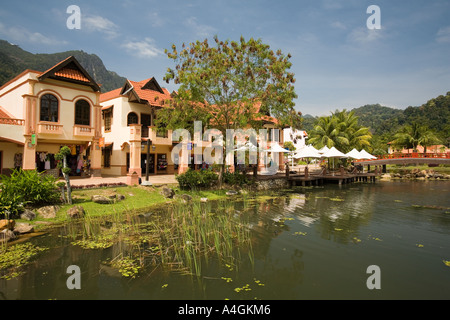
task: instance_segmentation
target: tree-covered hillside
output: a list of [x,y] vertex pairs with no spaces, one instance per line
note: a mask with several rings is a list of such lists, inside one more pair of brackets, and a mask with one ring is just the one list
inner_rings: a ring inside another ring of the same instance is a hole
[[34,54],[26,51],[15,45],[0,39],[0,85],[2,85],[26,69],[30,69],[38,71],[44,71],[70,56],[74,56],[86,70],[101,86],[102,92],[106,92],[118,88],[122,86],[127,79],[118,75],[117,73],[107,70],[102,61],[97,55],[78,50],[51,54]]
[[[434,132],[443,144],[449,145],[450,141],[450,91],[445,95],[441,95],[428,101],[422,105],[417,107],[410,106],[403,110],[388,107],[377,104],[365,105],[351,110],[358,118],[358,123],[364,127],[368,127],[373,135],[373,141],[378,141],[380,147],[391,140],[395,134],[401,130],[405,125],[409,125],[413,123],[419,123]],[[306,114],[303,121],[303,129],[310,132],[320,117],[313,117]]]

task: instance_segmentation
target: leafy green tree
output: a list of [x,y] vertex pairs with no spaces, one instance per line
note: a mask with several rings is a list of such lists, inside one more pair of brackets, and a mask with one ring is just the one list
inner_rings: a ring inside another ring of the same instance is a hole
[[[227,129],[244,129],[249,126],[255,130],[262,127],[265,117],[270,116],[274,117],[279,121],[279,125],[293,126],[298,129],[301,122],[301,114],[295,111],[293,99],[297,97],[294,88],[295,79],[293,73],[288,71],[292,65],[290,61],[291,55],[285,55],[279,50],[275,52],[260,40],[251,39],[247,41],[242,37],[237,41],[220,41],[216,35],[213,46],[207,40],[191,43],[187,46],[183,44],[180,51],[174,44],[170,52],[166,51],[169,58],[175,62],[175,68],[169,68],[164,78],[167,83],[173,81],[180,86],[172,102],[172,108],[163,109],[159,110],[156,123],[160,125],[165,125],[168,129],[191,128],[194,121],[202,121],[204,126],[219,129],[224,135]],[[222,171],[226,164],[222,163]]]

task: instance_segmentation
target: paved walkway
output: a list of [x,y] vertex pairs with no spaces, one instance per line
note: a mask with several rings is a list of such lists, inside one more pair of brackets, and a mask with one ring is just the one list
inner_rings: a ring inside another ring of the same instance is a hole
[[[77,186],[96,185],[105,184],[126,183],[127,177],[125,176],[103,176],[105,177],[83,178],[73,177],[69,180],[72,186]],[[153,176],[149,176],[149,182],[154,185],[169,184],[175,184],[179,182],[175,179],[175,175],[155,175]],[[144,182],[145,176],[141,178]]]

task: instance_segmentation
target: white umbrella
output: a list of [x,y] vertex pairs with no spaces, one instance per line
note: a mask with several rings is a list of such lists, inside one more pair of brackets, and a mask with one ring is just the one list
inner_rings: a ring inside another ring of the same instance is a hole
[[288,150],[283,148],[278,144],[273,144],[269,149],[263,150],[266,152],[274,152],[283,153],[287,153],[292,152]]
[[366,150],[362,149],[360,152],[361,159],[376,159],[378,158],[368,153]]
[[334,147],[333,147],[327,151],[328,152],[323,153],[321,157],[326,158],[333,158],[333,168],[334,166],[334,158],[345,158],[347,157],[345,154],[338,150]]
[[318,150],[313,147],[314,146],[308,145],[310,146],[306,146],[295,153],[293,157],[296,158],[320,158],[321,156],[321,155]]
[[346,155],[348,158],[352,158],[357,160],[362,159],[362,157],[358,150],[355,149],[355,148],[350,151],[351,152],[346,153]]
[[322,154],[322,157],[331,158],[347,158],[347,156],[345,154],[338,150],[334,147],[332,147],[332,148]]
[[327,146],[324,146],[324,147],[318,150],[318,152],[322,154],[330,150],[329,149]]
[[247,141],[243,146],[237,148],[232,151],[258,151],[258,148],[253,144],[249,141]]

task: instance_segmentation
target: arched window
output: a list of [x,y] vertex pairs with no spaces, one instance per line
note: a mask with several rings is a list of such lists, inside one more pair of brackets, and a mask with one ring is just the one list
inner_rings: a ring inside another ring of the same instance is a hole
[[41,97],[40,102],[40,121],[58,122],[58,100],[54,95],[50,94],[46,94]]
[[130,112],[127,117],[127,125],[134,124],[138,124],[138,117],[136,113],[132,112]]
[[75,124],[80,125],[84,125],[89,126],[90,124],[90,104],[85,100],[78,100],[75,105]]

